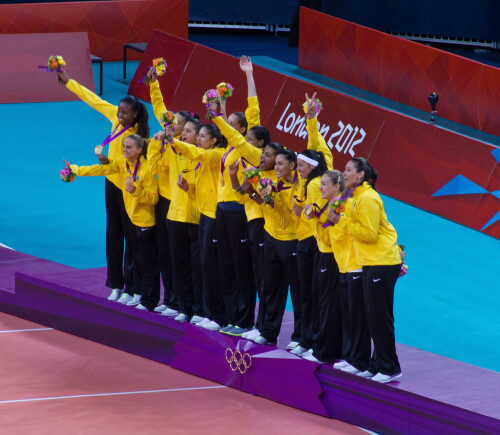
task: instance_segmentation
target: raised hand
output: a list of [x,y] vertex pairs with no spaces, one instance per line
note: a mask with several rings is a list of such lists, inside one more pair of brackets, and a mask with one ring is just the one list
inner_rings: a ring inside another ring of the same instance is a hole
[[164,136],[164,131],[158,131],[158,132],[154,134],[153,139],[154,140],[161,142],[163,140]]
[[60,84],[66,85],[70,79],[66,71],[63,68],[62,72],[58,72],[56,73]]
[[150,80],[150,82],[156,82],[157,80],[157,74],[155,69],[154,68],[150,68],[147,73],[147,76]]
[[313,119],[317,114],[315,99],[316,97],[316,93],[315,91],[311,98],[309,97],[307,93],[305,94],[307,105],[307,118],[309,119]]
[[246,73],[253,73],[253,65],[250,57],[243,55],[240,59],[239,63],[240,67],[241,70]]
[[228,171],[230,176],[233,176],[237,174],[239,166],[240,159],[238,159],[238,160],[234,162],[229,166]]

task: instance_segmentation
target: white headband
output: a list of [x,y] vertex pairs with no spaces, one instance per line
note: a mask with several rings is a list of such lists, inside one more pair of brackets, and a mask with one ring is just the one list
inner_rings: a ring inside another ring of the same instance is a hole
[[297,157],[299,159],[300,159],[313,166],[316,167],[318,166],[319,162],[312,159],[302,154],[298,154]]

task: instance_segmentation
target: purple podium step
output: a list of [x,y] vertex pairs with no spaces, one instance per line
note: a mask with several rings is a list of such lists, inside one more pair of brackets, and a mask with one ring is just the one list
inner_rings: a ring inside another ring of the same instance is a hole
[[500,373],[473,366],[407,346],[398,344],[398,353],[403,371],[401,381],[384,385],[301,359],[283,350],[289,340],[294,316],[286,312],[280,336],[279,348],[262,346],[240,338],[226,336],[149,312],[145,312],[106,300],[109,290],[104,286],[105,269],[77,270],[15,252],[5,253],[0,247],[0,310],[4,312],[163,363],[195,375],[294,407],[341,420],[381,433],[447,433],[500,433]]

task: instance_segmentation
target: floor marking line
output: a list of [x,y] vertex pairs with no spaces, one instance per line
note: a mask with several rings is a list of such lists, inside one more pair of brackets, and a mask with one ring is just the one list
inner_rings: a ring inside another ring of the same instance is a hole
[[0,333],[5,333],[18,332],[22,332],[39,331],[50,330],[54,330],[54,328],[34,328],[32,329],[26,329],[12,330],[8,330],[0,331]]
[[29,402],[40,401],[53,400],[66,399],[79,398],[92,397],[115,396],[121,395],[142,394],[164,392],[188,391],[192,390],[215,389],[224,388],[228,388],[225,386],[210,386],[206,387],[197,387],[187,388],[167,389],[156,390],[134,391],[127,392],[105,393],[101,393],[80,395],[64,396],[47,397],[41,398],[23,399],[9,400],[0,401],[0,404],[15,403]]

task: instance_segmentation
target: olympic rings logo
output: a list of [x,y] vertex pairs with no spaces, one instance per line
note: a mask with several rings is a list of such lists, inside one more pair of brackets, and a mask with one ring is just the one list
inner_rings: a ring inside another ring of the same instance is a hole
[[238,371],[242,374],[245,374],[252,364],[252,360],[251,356],[247,353],[243,354],[237,350],[234,351],[228,347],[225,352],[225,356],[226,360],[229,364],[230,367],[233,372]]

